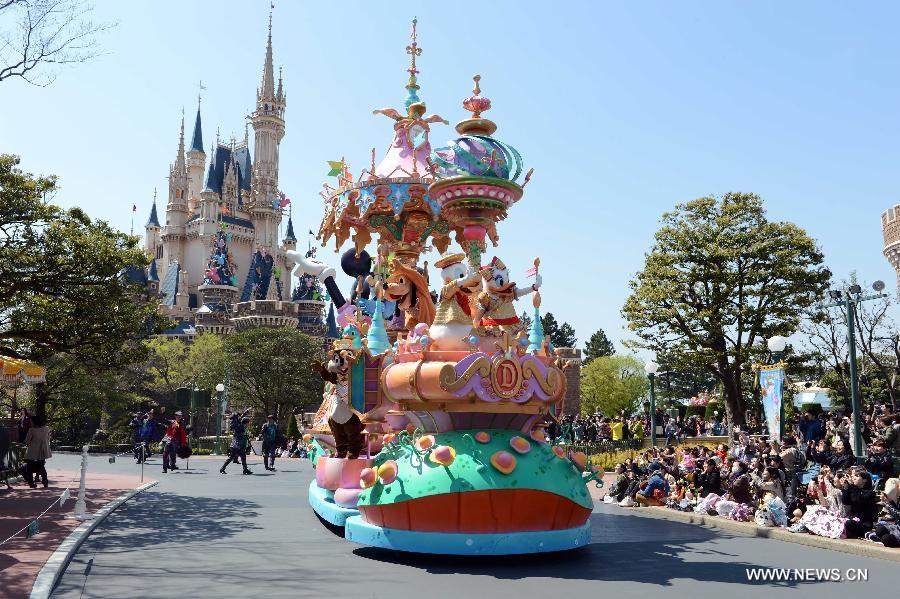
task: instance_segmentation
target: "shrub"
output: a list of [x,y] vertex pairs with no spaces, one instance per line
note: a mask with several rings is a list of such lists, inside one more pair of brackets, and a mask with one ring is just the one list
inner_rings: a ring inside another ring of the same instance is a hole
[[705,416],[706,406],[689,405],[691,406],[687,406],[684,415],[685,420],[689,418],[694,415]]
[[803,415],[807,412],[811,412],[816,415],[824,411],[820,403],[803,403],[800,407],[800,411]]
[[714,417],[714,412],[717,411],[719,412],[719,416],[722,417],[725,412],[724,407],[721,403],[715,402],[711,402],[706,405],[706,408],[704,414],[704,420],[711,421]]

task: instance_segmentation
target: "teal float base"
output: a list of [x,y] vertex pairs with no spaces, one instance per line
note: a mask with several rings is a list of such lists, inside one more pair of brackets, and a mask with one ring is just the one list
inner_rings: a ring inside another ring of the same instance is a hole
[[359,510],[344,508],[339,506],[334,503],[333,492],[319,487],[314,479],[309,485],[308,500],[310,505],[313,509],[322,519],[331,524],[340,527],[344,527],[348,518],[359,515]]
[[400,551],[434,554],[463,555],[510,555],[573,550],[589,544],[591,535],[590,521],[577,528],[561,530],[491,534],[435,533],[383,528],[366,523],[358,514],[345,519],[345,535],[348,540],[365,545]]

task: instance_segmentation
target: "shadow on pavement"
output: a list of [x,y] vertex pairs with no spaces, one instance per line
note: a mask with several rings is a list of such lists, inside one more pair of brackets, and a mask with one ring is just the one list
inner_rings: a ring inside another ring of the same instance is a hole
[[672,585],[673,579],[690,579],[706,583],[711,582],[793,587],[798,586],[798,582],[748,582],[745,569],[759,566],[745,562],[699,561],[696,556],[722,556],[729,560],[735,556],[712,548],[693,545],[716,539],[726,539],[735,536],[691,524],[667,522],[663,528],[653,519],[635,516],[623,511],[618,513],[596,513],[591,516],[592,530],[591,544],[579,550],[517,556],[450,556],[399,552],[369,547],[354,549],[353,554],[367,559],[422,569],[431,574],[459,574],[486,575],[505,580],[546,577],[568,580],[629,581],[668,586]]
[[88,541],[94,551],[103,552],[132,551],[165,543],[210,542],[226,539],[249,529],[260,529],[251,522],[257,515],[259,504],[236,498],[184,496],[172,493],[146,491],[115,512],[97,528]]

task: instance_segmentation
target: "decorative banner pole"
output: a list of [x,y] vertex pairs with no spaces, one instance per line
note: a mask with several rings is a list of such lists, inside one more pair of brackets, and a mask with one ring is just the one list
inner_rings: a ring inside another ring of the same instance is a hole
[[80,480],[78,495],[74,510],[72,517],[79,520],[85,520],[94,519],[92,514],[87,513],[85,499],[86,485],[87,460],[89,447],[86,443],[82,449],[82,456]]

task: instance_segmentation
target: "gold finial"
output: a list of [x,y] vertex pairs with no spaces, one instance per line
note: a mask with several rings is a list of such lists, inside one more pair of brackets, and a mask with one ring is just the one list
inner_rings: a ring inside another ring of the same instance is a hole
[[480,88],[479,84],[481,77],[478,73],[473,78],[474,82],[473,95],[475,96],[479,96],[481,91]]
[[405,86],[408,91],[408,97],[406,102],[407,106],[419,100],[416,93],[419,88],[417,81],[417,75],[419,72],[416,65],[416,58],[421,55],[422,50],[417,43],[417,17],[412,20],[411,43],[406,48],[406,53],[410,55],[411,59],[410,67],[407,70],[409,74],[409,80],[407,85]]
[[473,78],[474,84],[473,95],[467,98],[463,102],[463,107],[467,110],[472,113],[471,118],[464,120],[456,125],[456,129],[460,134],[489,135],[493,134],[496,130],[496,124],[486,118],[482,118],[481,114],[491,108],[491,100],[481,95],[480,82],[481,76],[477,73]]

